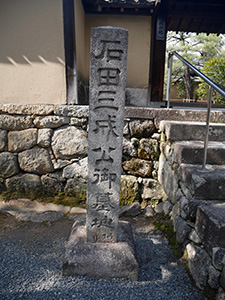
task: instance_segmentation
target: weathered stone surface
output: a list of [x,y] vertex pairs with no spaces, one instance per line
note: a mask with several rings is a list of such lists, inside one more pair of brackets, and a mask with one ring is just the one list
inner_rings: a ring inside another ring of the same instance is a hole
[[158,174],[159,166],[159,162],[157,161],[153,161],[153,166],[152,175],[153,179],[159,180],[158,179]]
[[40,190],[41,188],[41,180],[39,176],[38,175],[30,174],[20,174],[7,179],[6,180],[6,186],[9,192],[15,192],[17,191],[23,193],[32,193],[32,194]]
[[[205,123],[197,122],[191,122],[169,121],[162,121],[160,124],[160,130],[165,132],[168,140],[175,141],[181,141],[194,140],[203,141],[205,136]],[[220,124],[216,123],[218,124],[210,124],[209,136],[209,140],[212,141],[224,141],[225,130],[225,126],[224,124]]]
[[137,143],[136,139],[131,139],[131,141],[130,141],[125,138],[123,138],[123,155],[130,157],[136,157],[137,155],[137,150],[136,143]]
[[152,162],[139,159],[132,158],[130,161],[125,161],[122,163],[124,170],[129,174],[144,177],[149,177],[151,176],[152,168]]
[[56,158],[61,159],[68,159],[75,158],[81,156],[87,156],[87,149],[88,145],[87,138],[87,133],[83,130],[77,128],[73,126],[69,126],[61,129],[56,129],[52,137],[52,148]]
[[0,151],[4,151],[7,150],[7,131],[3,130],[0,130]]
[[171,218],[173,221],[173,225],[177,216],[180,216],[180,211],[179,202],[178,202],[174,205],[173,206],[171,213]]
[[224,264],[222,271],[220,279],[220,284],[224,290],[225,288],[225,266]]
[[53,172],[55,173],[51,173],[41,176],[42,187],[45,192],[51,195],[54,195],[60,192],[63,192],[64,190],[64,186],[63,182],[66,180],[62,177],[62,172]]
[[27,115],[48,115],[52,113],[54,108],[54,105],[50,105],[34,104],[0,104],[0,112],[3,113]]
[[75,222],[71,234],[66,250],[66,262],[63,266],[63,275],[78,275],[102,278],[111,278],[115,277],[120,278],[127,278],[133,280],[138,280],[138,264],[135,258],[134,251],[134,246],[131,226],[126,222],[119,222],[118,229],[118,243],[86,243],[86,227],[80,222]]
[[151,137],[151,136],[156,130],[155,126],[151,120],[131,120],[133,121],[129,122],[129,126],[131,137]]
[[164,204],[165,203],[161,202],[157,204],[154,209],[156,213],[161,213],[159,214],[163,213],[163,208]]
[[73,163],[73,164],[66,166],[63,170],[63,177],[67,179],[72,178],[79,177],[77,178],[81,177],[85,179],[87,179],[88,171],[88,159],[87,157],[78,161]]
[[138,157],[142,159],[146,159],[157,160],[159,159],[159,148],[158,141],[153,139],[149,139],[145,138],[140,140],[140,145],[138,151]]
[[48,150],[37,146],[31,149],[27,150],[26,150],[18,154],[18,159],[20,168],[26,172],[40,174],[45,174],[51,172],[53,172],[53,165],[52,165]]
[[203,244],[209,253],[212,253],[212,249],[215,247],[225,248],[225,238],[224,240],[225,232],[225,221],[224,223],[225,215],[225,203],[221,204],[212,204],[207,206],[203,205],[198,207],[196,218],[195,228],[202,241]]
[[63,168],[73,163],[71,162],[73,161],[67,160],[57,159],[56,161],[56,159],[52,159],[53,167],[54,165],[54,170],[62,169]]
[[169,200],[165,200],[167,201],[163,202],[163,210],[165,215],[169,215],[172,210],[173,206],[170,202]]
[[164,197],[164,193],[162,188],[158,181],[154,179],[148,178],[146,178],[142,180],[143,188],[141,195],[142,199],[147,200],[160,200]]
[[87,229],[87,242],[113,243],[117,241],[118,213],[120,197],[120,184],[122,153],[122,145],[124,122],[125,89],[126,87],[126,70],[128,35],[128,31],[120,28],[106,27],[98,27],[91,30],[91,65],[90,69],[89,104],[90,109],[89,114],[88,155],[88,170],[87,215],[86,227]]
[[188,256],[188,262],[189,270],[195,282],[197,287],[202,290],[203,290],[206,285],[208,275],[208,271],[210,264],[211,259],[210,258],[206,251],[205,251],[199,247],[191,243],[189,243],[186,247],[187,252]]
[[77,126],[75,127],[80,127],[85,130],[87,129],[87,118],[70,118],[70,125]]
[[47,212],[38,213],[34,212],[24,213],[16,213],[15,216],[18,219],[22,221],[28,221],[37,223],[48,222],[53,222],[63,218],[64,217],[64,213],[60,211],[45,211]]
[[183,196],[179,199],[180,209],[180,213],[182,218],[184,219],[188,219],[189,217],[189,203],[188,199],[184,196]]
[[225,265],[225,249],[223,248],[218,247],[214,247],[212,252],[212,258],[213,266],[217,269],[221,271],[222,270],[224,265]]
[[8,152],[4,152],[0,153],[0,177],[1,177],[5,178],[10,177],[18,173],[19,170],[18,169],[17,157],[13,154]]
[[192,229],[191,228],[187,223],[187,222],[180,217],[179,216],[175,218],[174,223],[174,229],[176,233],[176,239],[179,244],[184,244],[188,239],[190,233]]
[[71,208],[72,207],[62,205],[58,205],[51,203],[42,203],[38,201],[25,198],[19,198],[14,200],[10,200],[6,202],[2,201],[0,201],[0,210],[8,212],[12,214],[13,212],[15,213],[20,212],[27,213],[32,212],[41,213],[49,211],[57,211],[62,212],[65,214],[70,212]]
[[79,207],[72,207],[69,212],[71,214],[79,215],[82,214],[86,214],[86,209]]
[[38,131],[38,135],[37,144],[42,147],[46,147],[46,148],[50,146],[51,142],[51,138],[53,131],[52,129],[48,128],[42,128],[44,129],[39,129]]
[[133,217],[138,216],[141,212],[141,206],[139,202],[136,202],[130,205],[124,206],[120,206],[119,213],[119,217],[125,216],[129,216]]
[[196,231],[197,230],[192,229],[192,230],[189,235],[189,239],[195,243],[197,244],[201,243],[201,240],[199,236]]
[[89,106],[81,106],[75,105],[77,106],[65,105],[55,105],[54,109],[54,113],[57,115],[72,117],[76,117],[81,118],[90,116],[89,115]]
[[148,205],[144,210],[143,212],[144,216],[149,217],[151,217],[155,215],[154,209],[153,209],[151,205]]
[[198,206],[203,205],[209,205],[214,204],[219,202],[217,201],[203,200],[199,200],[195,199],[191,198],[193,199],[189,199],[188,204],[188,206],[189,216],[188,216],[191,221],[195,222],[196,218],[196,217]]
[[[182,142],[178,142],[174,143],[174,161],[180,164],[182,163],[191,164],[201,164],[203,163],[204,151],[204,142],[202,141],[180,141]],[[209,141],[207,151],[207,164],[225,164],[225,144],[222,142],[217,142]]]
[[69,124],[70,119],[68,117],[52,116],[47,116],[41,117],[43,116],[39,116],[34,119],[34,123],[37,128],[57,128],[61,126]]
[[0,128],[6,130],[20,130],[27,129],[33,127],[32,120],[33,119],[29,116],[18,116],[4,115],[0,115]]
[[218,166],[214,165],[209,165],[207,170],[202,170],[202,167],[199,165],[194,165],[180,164],[178,171],[179,178],[190,192],[193,198],[197,199],[208,200],[225,200],[225,189],[222,188],[225,184],[225,165]]
[[19,131],[12,131],[8,133],[8,150],[11,152],[18,152],[29,149],[36,145],[37,143],[37,129],[33,128],[29,129],[27,129]]
[[168,197],[171,203],[174,204],[178,201],[177,196],[178,195],[177,193],[179,189],[178,183],[178,179],[175,172],[171,168],[171,166],[167,163],[164,155],[162,154],[161,153],[159,160],[159,164],[158,179],[164,191]]
[[140,199],[139,185],[136,177],[135,176],[131,176],[121,175],[121,181],[120,200],[120,205],[127,205],[137,201]]
[[209,284],[211,288],[216,289],[220,288],[219,287],[220,271],[216,270],[211,264],[209,267],[209,275],[208,284]]
[[225,290],[220,287],[218,290],[218,294],[217,292],[215,300],[225,300]]
[[74,199],[78,199],[81,201],[87,200],[86,199],[87,184],[85,180],[81,178],[74,178],[72,179],[68,179],[66,185],[64,189],[65,194],[68,195],[73,196],[76,198]]

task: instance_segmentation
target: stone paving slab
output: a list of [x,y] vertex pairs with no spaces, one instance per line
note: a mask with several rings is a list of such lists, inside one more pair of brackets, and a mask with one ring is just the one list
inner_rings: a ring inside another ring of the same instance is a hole
[[[201,164],[203,163],[204,151],[204,142],[202,141],[181,141],[179,142],[175,142],[173,146],[174,146],[174,161],[180,164],[182,163],[191,164]],[[225,164],[225,143],[223,142],[216,142],[210,141],[208,145],[207,158],[207,163],[210,164],[219,164],[217,165]]]
[[211,253],[214,247],[218,247],[225,248],[225,221],[224,223],[225,217],[225,202],[220,204],[202,205],[198,207],[196,218],[195,228],[203,243],[207,250]]
[[[165,131],[167,138],[167,140],[172,141],[180,141],[197,140],[204,141],[205,135],[205,130],[206,124],[203,122],[191,122],[169,121],[161,121],[160,124],[160,131]],[[212,141],[224,141],[225,131],[225,124],[219,123],[210,123],[209,134],[209,140]]]
[[51,221],[55,221],[63,218],[67,214],[85,214],[87,210],[79,207],[73,207],[58,205],[51,203],[42,203],[37,201],[24,198],[19,199],[12,200],[5,202],[7,201],[0,201],[0,211],[8,213],[12,215],[17,219],[24,221],[38,222]]
[[206,169],[203,170],[201,165],[181,164],[178,169],[178,175],[179,179],[183,182],[186,188],[190,193],[192,197],[196,199],[209,200],[225,200],[225,188],[224,190],[225,182],[225,165],[206,165]]

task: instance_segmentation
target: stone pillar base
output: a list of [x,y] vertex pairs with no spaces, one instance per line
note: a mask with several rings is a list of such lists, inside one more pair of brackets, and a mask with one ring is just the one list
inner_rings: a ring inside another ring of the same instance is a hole
[[66,248],[65,261],[62,268],[63,275],[68,276],[85,276],[101,278],[125,278],[133,280],[138,280],[138,265],[135,254],[132,229],[129,223],[124,221],[119,221],[118,232],[118,243],[86,243],[86,228],[84,220],[82,221],[76,221],[73,226],[69,241]]

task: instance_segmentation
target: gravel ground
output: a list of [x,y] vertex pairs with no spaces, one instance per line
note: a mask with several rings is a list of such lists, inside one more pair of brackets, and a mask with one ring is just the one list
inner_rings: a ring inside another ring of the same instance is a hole
[[139,281],[133,282],[129,280],[121,279],[99,279],[84,277],[62,277],[61,268],[64,257],[65,249],[65,245],[68,240],[73,221],[68,219],[46,224],[37,224],[29,222],[16,221],[12,216],[0,214],[0,221],[0,299],[24,299],[45,299],[77,299],[81,300],[88,299],[105,299],[160,300],[207,300],[194,286],[191,280],[183,267],[177,264],[176,260],[166,241],[158,231],[145,219],[133,219],[131,223],[133,228],[137,255],[139,263]]

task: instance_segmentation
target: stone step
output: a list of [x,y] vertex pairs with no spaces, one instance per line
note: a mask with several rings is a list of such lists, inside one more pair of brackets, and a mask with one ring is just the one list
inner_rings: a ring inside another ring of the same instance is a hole
[[[184,141],[195,140],[204,141],[205,135],[205,123],[201,122],[187,122],[171,121],[167,121],[165,120],[160,122],[160,131],[161,131],[165,132],[167,139],[168,140],[172,142],[175,141]],[[219,123],[210,123],[209,134],[209,140],[212,141],[224,141],[225,139],[225,124]]]
[[207,170],[202,170],[201,165],[180,164],[178,168],[178,179],[180,183],[185,194],[190,198],[200,199],[207,200],[225,200],[225,165],[206,165]]
[[[179,164],[183,163],[190,164],[201,164],[203,163],[204,151],[204,142],[202,141],[182,141],[180,142],[175,142],[174,145],[174,162],[176,162]],[[207,158],[207,164],[212,164],[221,165],[225,164],[225,142],[215,142],[211,141],[208,143]]]
[[212,254],[214,247],[218,247],[225,248],[225,221],[224,223],[225,217],[225,202],[220,204],[202,205],[198,207],[196,218],[195,228],[205,247],[207,251]]

